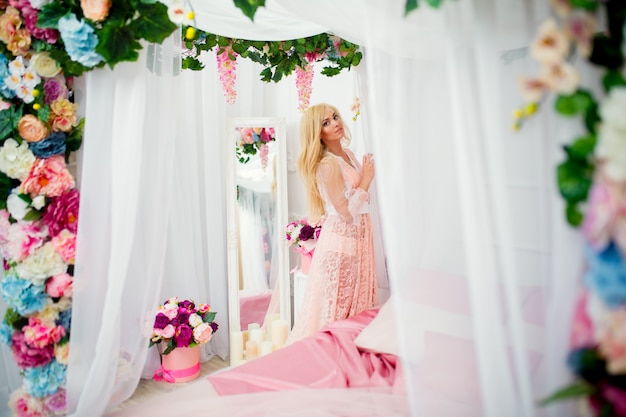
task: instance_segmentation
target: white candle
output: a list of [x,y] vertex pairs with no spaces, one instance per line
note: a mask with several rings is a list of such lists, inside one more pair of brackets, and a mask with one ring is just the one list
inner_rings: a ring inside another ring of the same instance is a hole
[[265,327],[267,334],[267,338],[268,340],[272,340],[272,321],[280,319],[280,314],[276,313],[272,313],[274,314],[268,314],[266,318],[264,327]]
[[240,363],[243,359],[243,352],[244,346],[243,333],[240,331],[236,331],[231,333],[230,338],[230,347],[231,365],[236,365]]
[[261,328],[259,323],[250,323],[248,326],[248,332],[251,333],[252,331],[253,330]]
[[273,342],[271,341],[267,341],[267,340],[262,342],[261,347],[260,355],[263,356],[273,352]]
[[252,359],[257,358],[259,353],[259,348],[257,342],[253,341],[248,341],[246,344],[246,360],[248,361]]
[[289,331],[288,325],[286,321],[287,320],[280,319],[272,321],[272,339],[274,350],[281,348],[285,343],[287,339]]
[[258,328],[260,329],[254,329],[250,331],[249,338],[250,341],[255,341],[259,347],[265,339],[265,333],[262,329]]

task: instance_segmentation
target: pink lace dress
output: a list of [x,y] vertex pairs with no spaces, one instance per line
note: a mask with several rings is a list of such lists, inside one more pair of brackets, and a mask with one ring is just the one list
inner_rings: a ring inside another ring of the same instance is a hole
[[330,154],[321,161],[317,172],[318,184],[327,212],[315,250],[309,272],[302,306],[288,340],[291,343],[309,336],[318,331],[328,323],[353,316],[378,304],[377,283],[373,247],[372,230],[369,209],[369,194],[358,187],[361,180],[361,166],[350,151],[345,149],[352,163],[347,163],[343,158]]

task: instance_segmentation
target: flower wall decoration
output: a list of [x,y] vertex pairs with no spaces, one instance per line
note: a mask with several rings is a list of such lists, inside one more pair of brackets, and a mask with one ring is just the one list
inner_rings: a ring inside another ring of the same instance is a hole
[[[568,398],[581,398],[592,416],[626,416],[626,118],[626,80],[624,76],[624,30],[626,26],[626,3],[618,0],[595,1],[552,0],[554,17],[542,23],[529,51],[539,64],[538,75],[521,79],[521,92],[526,104],[515,112],[515,128],[521,128],[551,95],[555,95],[554,110],[564,118],[580,118],[583,131],[564,147],[565,159],[556,169],[556,177],[560,193],[565,201],[565,217],[571,226],[579,227],[585,239],[585,271],[582,278],[582,289],[574,311],[567,364],[574,376],[572,384],[559,390],[541,402],[545,404]],[[599,83],[604,89],[597,97],[588,89],[583,87],[578,69],[571,61],[574,56],[595,66],[601,74]],[[606,30],[600,31],[598,22],[606,20]]]

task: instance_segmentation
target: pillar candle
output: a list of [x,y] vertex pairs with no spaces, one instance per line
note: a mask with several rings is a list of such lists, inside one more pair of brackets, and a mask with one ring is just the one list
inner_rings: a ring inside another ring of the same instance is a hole
[[248,361],[252,359],[257,358],[259,354],[259,348],[257,342],[253,341],[248,341],[246,344],[246,360]]
[[261,345],[260,355],[263,356],[273,352],[273,342],[268,340],[264,341],[263,341]]
[[287,320],[280,319],[272,321],[272,339],[274,350],[281,348],[285,343],[287,339],[289,331],[288,325],[286,321]]
[[268,340],[272,340],[272,322],[275,320],[280,319],[280,314],[276,313],[272,313],[274,314],[268,314],[265,321],[265,326],[267,333],[267,338]]
[[243,353],[244,345],[243,332],[239,331],[231,332],[230,339],[230,357],[231,365],[236,365],[240,363],[243,359]]
[[253,329],[249,334],[249,340],[251,341],[255,341],[260,348],[261,344],[265,339],[265,333],[262,329],[258,328],[259,329]]
[[243,345],[245,346],[246,343],[249,339],[249,333],[246,329],[245,331],[242,331],[243,337]]
[[258,323],[250,323],[248,326],[248,330],[249,334],[252,330],[256,329],[258,329],[260,328],[260,324]]

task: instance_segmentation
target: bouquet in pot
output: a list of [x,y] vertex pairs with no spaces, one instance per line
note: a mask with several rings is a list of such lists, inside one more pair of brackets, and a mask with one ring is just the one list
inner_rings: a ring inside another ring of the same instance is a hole
[[209,304],[200,304],[196,306],[193,300],[187,300],[179,301],[178,297],[174,297],[167,300],[164,304],[159,306],[155,318],[149,346],[161,343],[165,343],[167,347],[163,350],[163,354],[169,354],[173,349],[183,347],[192,347],[206,343],[210,340],[214,332],[218,330],[218,325],[213,321],[217,312],[211,312]]
[[308,222],[306,218],[305,218],[289,223],[286,227],[286,239],[289,243],[290,246],[294,246],[294,251],[306,254],[310,254],[313,252],[321,231],[321,224],[311,225]]

